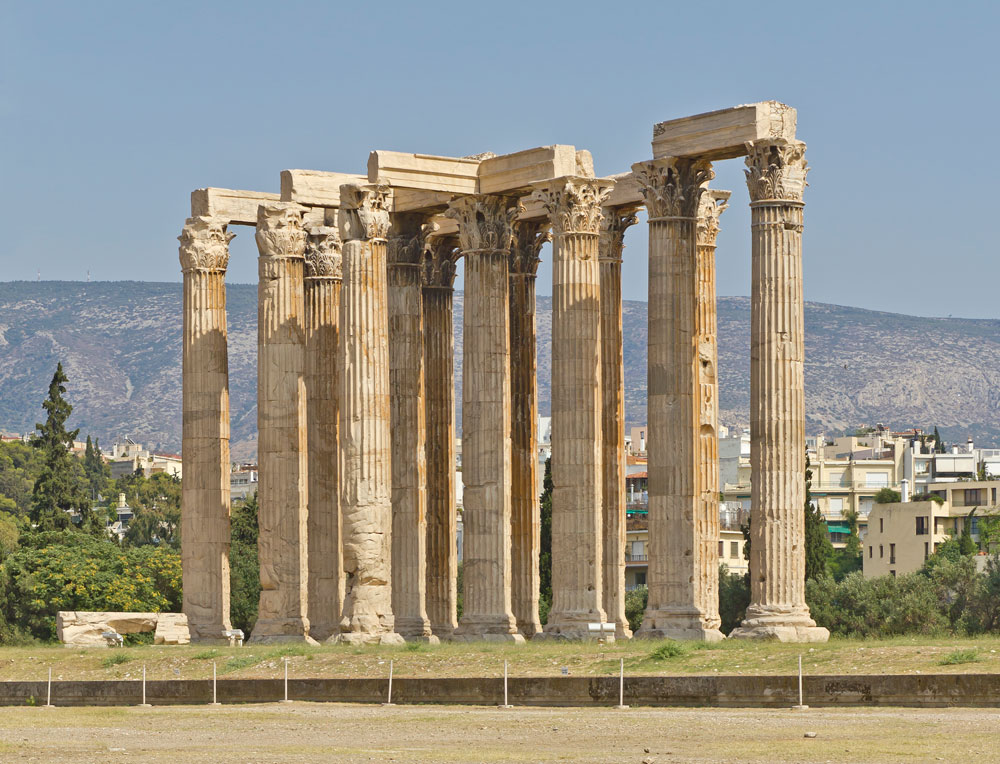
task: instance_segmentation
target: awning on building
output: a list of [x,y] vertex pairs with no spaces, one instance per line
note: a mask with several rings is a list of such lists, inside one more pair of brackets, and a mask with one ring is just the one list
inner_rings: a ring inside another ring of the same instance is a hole
[[834,524],[830,523],[832,524],[828,524],[828,529],[830,533],[838,533],[849,534],[850,530],[849,526],[845,524]]

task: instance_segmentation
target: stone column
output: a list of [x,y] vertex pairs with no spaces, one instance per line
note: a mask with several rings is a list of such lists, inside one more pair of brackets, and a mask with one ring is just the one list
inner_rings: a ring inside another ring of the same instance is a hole
[[464,567],[463,616],[453,638],[464,641],[481,640],[525,641],[517,631],[511,600],[511,435],[508,261],[518,203],[516,198],[498,195],[474,195],[455,200],[446,213],[458,221],[461,248],[465,261],[464,347],[463,397]]
[[389,223],[388,187],[365,184],[348,184],[341,187],[340,231],[342,240],[343,278],[340,324],[344,328],[338,358],[341,377],[340,411],[342,544],[345,591],[339,642],[401,644],[403,640],[394,630],[391,584],[392,549],[391,460],[386,248]]
[[803,370],[804,344],[801,237],[803,222],[803,194],[807,169],[804,143],[777,139],[750,144],[746,173],[751,202],[752,228],[751,373],[751,601],[742,625],[730,634],[734,637],[769,638],[787,642],[815,642],[828,640],[829,630],[815,625],[805,601],[804,496],[805,415]]
[[601,322],[602,458],[603,548],[603,604],[608,622],[614,623],[617,640],[632,637],[625,611],[626,478],[623,341],[621,270],[624,232],[637,222],[635,208],[604,209],[599,249]]
[[539,599],[540,504],[537,477],[538,452],[537,441],[538,403],[536,368],[535,282],[541,246],[550,239],[548,225],[531,221],[516,224],[509,269],[509,291],[510,295],[509,324],[511,364],[511,467],[512,495],[511,536],[512,558],[512,607],[519,631],[528,640],[541,631],[538,609]]
[[603,603],[603,575],[601,332],[599,237],[602,216],[601,205],[613,186],[611,181],[590,178],[564,177],[536,186],[536,197],[549,213],[553,231],[552,397],[552,468],[553,490],[552,529],[552,571],[553,603],[543,635],[575,639],[595,638],[587,624],[606,621]]
[[341,530],[338,476],[339,444],[338,369],[339,316],[342,275],[341,244],[337,229],[333,227],[318,227],[310,229],[306,245],[304,293],[306,342],[306,373],[308,460],[308,610],[311,637],[323,641],[338,634],[343,598],[340,534]]
[[425,606],[426,586],[426,562],[427,504],[423,342],[425,331],[423,320],[421,271],[428,223],[425,215],[401,214],[392,216],[391,234],[388,241],[388,331],[392,468],[391,498],[392,508],[392,603],[396,632],[409,641],[439,641],[432,633]]
[[308,633],[307,443],[305,371],[304,292],[304,262],[305,238],[299,206],[286,203],[268,203],[259,206],[256,237],[259,252],[258,327],[258,397],[259,529],[258,546],[261,591],[258,616],[250,639],[251,643],[298,641],[313,642]]
[[718,582],[718,541],[720,537],[719,509],[718,416],[717,346],[717,313],[715,263],[715,247],[721,213],[726,209],[730,191],[707,189],[700,197],[696,234],[697,252],[696,268],[698,292],[695,334],[695,345],[698,355],[699,422],[698,447],[698,507],[696,517],[696,533],[703,546],[698,555],[702,580],[700,608],[706,628],[720,629]]
[[181,528],[182,542],[183,612],[187,615],[192,642],[229,643],[223,633],[230,629],[230,572],[229,568],[230,504],[229,400],[225,274],[229,257],[228,244],[235,234],[227,233],[227,220],[210,217],[188,218],[180,237],[180,260],[183,273],[183,334],[182,367],[183,420],[183,469]]
[[[700,502],[700,362],[696,341],[699,292],[696,239],[696,226],[700,200],[713,173],[709,162],[703,160],[668,158],[633,164],[633,172],[642,189],[649,216],[648,461],[649,485],[649,527],[648,604],[637,636],[715,641],[723,638],[716,622],[706,616],[703,607],[710,584],[703,576],[708,545],[698,522]],[[710,558],[717,563],[717,551]]]
[[423,292],[424,329],[423,346],[425,377],[426,464],[427,470],[426,608],[433,634],[439,638],[451,636],[457,626],[457,520],[455,490],[455,441],[456,435],[454,389],[453,288],[459,244],[455,237],[434,237],[424,253]]

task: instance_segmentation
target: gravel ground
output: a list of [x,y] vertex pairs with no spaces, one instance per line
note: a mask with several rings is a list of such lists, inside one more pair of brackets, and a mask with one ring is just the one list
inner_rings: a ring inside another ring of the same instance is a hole
[[976,709],[831,709],[802,711],[733,709],[566,709],[405,706],[391,707],[297,703],[207,707],[105,708],[16,708],[0,710],[0,761],[87,764],[94,762],[252,764],[331,762],[579,762],[654,764],[669,762],[966,762],[1000,762],[1000,737],[995,735],[1000,711]]

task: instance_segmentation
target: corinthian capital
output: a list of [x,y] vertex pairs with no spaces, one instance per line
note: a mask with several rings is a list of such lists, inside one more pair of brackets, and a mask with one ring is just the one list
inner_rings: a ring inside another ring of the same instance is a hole
[[305,279],[331,279],[338,280],[342,279],[342,265],[341,242],[337,228],[329,226],[312,227],[308,232],[305,253]]
[[748,154],[745,161],[747,166],[745,171],[751,202],[769,201],[773,200],[802,201],[808,168],[804,155],[806,146],[804,142],[775,139],[746,143]]
[[423,262],[423,254],[429,238],[439,229],[438,223],[431,222],[428,215],[419,213],[391,214],[391,226],[387,250],[387,265],[392,266],[405,266],[420,267]]
[[429,239],[423,253],[422,285],[427,288],[453,288],[456,272],[457,260],[461,254],[458,238],[454,236],[435,236]]
[[508,252],[514,235],[513,224],[520,211],[520,205],[516,197],[504,195],[470,195],[453,200],[445,214],[458,222],[461,248],[463,252],[490,251]]
[[632,166],[633,174],[640,186],[650,219],[677,217],[694,218],[697,214],[700,198],[705,186],[715,175],[708,160],[668,157],[637,163]]
[[731,192],[723,190],[707,189],[701,197],[698,213],[697,228],[697,244],[701,246],[714,246],[719,229],[719,220],[722,213],[728,206],[728,202]]
[[545,242],[551,241],[552,236],[548,222],[532,221],[522,221],[515,223],[515,237],[511,249],[509,271],[511,275],[520,274],[535,275],[540,261],[540,251]]
[[346,184],[341,186],[341,197],[340,232],[343,240],[386,240],[389,229],[389,212],[390,190],[387,185],[377,184]]
[[610,194],[614,185],[613,181],[601,179],[567,176],[536,185],[532,198],[540,202],[549,214],[551,220],[553,232],[556,236],[571,233],[582,233],[599,234],[601,222],[601,206]]
[[179,252],[181,267],[184,272],[195,270],[225,273],[229,258],[228,244],[236,235],[227,231],[227,220],[223,218],[200,216],[188,218],[178,239],[180,243]]
[[280,258],[298,258],[304,255],[306,238],[302,223],[301,207],[295,204],[275,202],[275,203],[261,204],[258,208],[256,233],[255,237],[260,255],[265,257]]
[[599,255],[599,260],[613,261],[617,262],[621,260],[624,247],[623,241],[625,232],[628,228],[638,222],[637,207],[616,207],[611,209],[605,208],[603,213],[600,236]]

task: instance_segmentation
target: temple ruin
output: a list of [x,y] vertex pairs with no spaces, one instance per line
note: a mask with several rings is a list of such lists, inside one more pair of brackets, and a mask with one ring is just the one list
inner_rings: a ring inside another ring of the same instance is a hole
[[[649,603],[638,636],[718,640],[718,506],[715,239],[731,193],[710,188],[712,162],[744,156],[752,217],[751,437],[752,441],[752,602],[735,636],[821,642],[829,635],[811,620],[804,596],[804,449],[802,235],[805,144],[795,139],[796,110],[776,102],[763,102],[656,124],[651,156],[618,176],[595,177],[590,153],[563,145],[457,158],[374,150],[364,174],[285,170],[278,194],[204,188],[194,191],[179,250],[184,279],[182,548],[184,605],[193,642],[229,642],[229,417],[225,282],[231,226],[255,226],[259,258],[258,388],[260,609],[250,642],[337,641],[352,643],[453,640],[589,639],[603,623],[620,639],[632,636],[625,615],[625,470],[621,266],[624,233],[644,206],[649,225]],[[551,239],[553,266],[552,365],[552,604],[545,627],[539,621],[539,545],[535,283],[542,245]],[[458,259],[464,260],[462,470],[456,474],[453,287]],[[464,487],[464,609],[457,619],[456,478]]]

